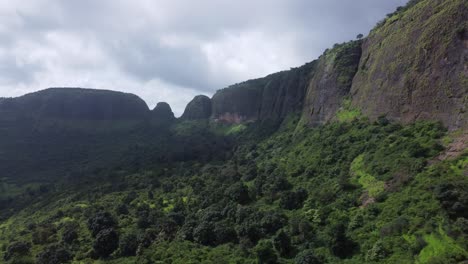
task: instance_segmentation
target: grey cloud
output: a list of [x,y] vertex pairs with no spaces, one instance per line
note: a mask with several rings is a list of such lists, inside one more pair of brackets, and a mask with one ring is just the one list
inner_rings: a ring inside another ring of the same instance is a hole
[[[181,112],[183,103],[189,99],[175,98],[179,92],[212,94],[216,90],[230,84],[302,64],[316,58],[327,48],[336,43],[352,39],[359,33],[366,34],[380,19],[400,5],[404,5],[407,0],[258,0],[254,1],[202,0],[198,1],[178,0],[84,0],[80,1],[35,0],[31,1],[0,2],[0,87],[0,96],[11,95],[13,91],[33,91],[52,86],[72,86],[83,85],[134,92],[141,95],[150,103],[164,95],[177,104],[176,112]],[[17,49],[24,46],[24,50]]]
[[210,77],[206,67],[209,63],[204,55],[198,47],[172,47],[163,45],[157,41],[149,41],[142,39],[135,41],[128,41],[110,49],[118,59],[119,65],[127,72],[137,77],[143,81],[149,81],[157,77],[167,82],[186,87],[195,87],[202,91],[209,91],[217,88],[220,84],[213,81]]

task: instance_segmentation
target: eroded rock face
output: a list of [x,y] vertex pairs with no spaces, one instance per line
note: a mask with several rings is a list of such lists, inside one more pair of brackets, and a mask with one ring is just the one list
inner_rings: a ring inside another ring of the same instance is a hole
[[352,83],[353,78],[357,70],[361,55],[361,41],[353,41],[341,45],[337,45],[332,49],[327,51],[320,57],[313,77],[310,82],[308,87],[304,105],[303,117],[306,118],[307,122],[312,125],[317,125],[329,121],[334,118],[343,101],[344,97],[348,96]]
[[192,120],[203,119],[207,119],[211,116],[212,110],[212,103],[210,98],[204,95],[198,95],[187,105],[182,116],[183,119]]
[[303,101],[308,84],[316,62],[312,62],[300,67],[270,75],[263,78],[251,80],[225,88],[216,92],[212,99],[212,107],[213,111],[212,116],[215,120],[231,123],[235,123],[258,120],[279,120],[285,117],[290,113],[302,111]]
[[145,102],[136,95],[111,91],[76,88],[51,88],[45,90],[25,95],[17,98],[5,99],[0,102],[0,111],[23,116],[28,116],[40,118],[66,119],[69,120],[111,120],[144,119],[150,111]]
[[468,27],[466,22],[468,17],[468,3],[464,0],[424,0],[404,12],[398,13],[387,19],[385,23],[375,28],[364,42],[362,58],[351,89],[352,99],[352,104],[372,119],[385,114],[389,119],[405,122],[410,122],[420,119],[440,120],[451,129],[462,128],[468,128],[468,117],[466,112],[468,88]]
[[438,120],[451,129],[468,129],[467,107],[468,103],[468,24],[466,20],[468,16],[468,3],[464,0],[422,0],[414,1],[408,6],[395,13],[375,28],[365,40],[338,45],[324,53],[318,60],[299,68],[270,75],[266,77],[231,86],[216,93],[213,98],[213,119],[222,121],[239,123],[252,120],[281,119],[293,112],[302,111],[304,120],[311,125],[316,125],[336,119],[339,108],[348,108],[372,119],[385,116],[389,119],[406,123],[421,119]]

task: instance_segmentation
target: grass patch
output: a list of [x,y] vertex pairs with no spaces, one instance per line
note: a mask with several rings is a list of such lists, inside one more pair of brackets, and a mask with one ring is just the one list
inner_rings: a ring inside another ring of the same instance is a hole
[[359,109],[351,107],[351,100],[349,99],[344,99],[342,103],[342,107],[337,113],[337,118],[339,122],[349,122],[358,118],[362,115],[361,111]]
[[444,260],[446,261],[450,259],[461,260],[465,259],[467,256],[467,252],[461,247],[451,238],[439,227],[439,232],[430,234],[423,236],[423,237],[427,244],[421,251],[418,256],[417,263],[438,263],[437,260]]
[[353,174],[357,177],[358,183],[362,185],[364,189],[366,189],[369,195],[369,196],[374,197],[378,195],[384,191],[384,182],[382,181],[377,180],[375,177],[368,173],[364,171],[363,156],[364,155],[360,155],[352,162],[351,166],[351,170]]

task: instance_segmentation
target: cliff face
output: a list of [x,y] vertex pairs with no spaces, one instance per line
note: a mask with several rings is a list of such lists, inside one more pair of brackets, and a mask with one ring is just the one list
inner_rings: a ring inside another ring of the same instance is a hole
[[340,107],[344,97],[348,95],[352,84],[352,80],[357,70],[361,54],[361,41],[354,41],[340,45],[337,45],[331,50],[326,51],[319,59],[317,67],[313,77],[309,83],[304,105],[303,116],[311,125],[321,124],[330,120],[335,117],[336,113]]
[[303,104],[303,100],[309,80],[315,66],[315,61],[303,66],[286,71],[273,74],[263,78],[248,81],[225,88],[216,92],[212,99],[213,118],[220,121],[232,123],[237,123],[245,121],[262,120],[278,120],[283,118],[289,113],[301,111]]
[[349,94],[353,78],[358,66],[361,55],[361,41],[354,41],[348,43],[337,45],[332,49],[327,51],[317,60],[300,67],[270,75],[264,78],[249,81],[226,88],[217,92],[213,97],[213,118],[224,122],[235,123],[252,120],[281,120],[289,114],[302,112],[305,119],[308,123],[314,125],[323,123],[332,119],[335,115],[344,97]]
[[206,119],[210,117],[211,115],[212,109],[212,105],[211,100],[209,97],[202,95],[198,95],[191,102],[190,101],[186,107],[182,116],[182,119],[194,120],[201,119]]
[[363,44],[363,52],[361,62],[351,88],[352,102],[353,106],[359,108],[363,113],[372,119],[385,114],[388,118],[404,122],[409,122],[419,119],[441,120],[448,128],[467,128],[468,117],[466,113],[468,81],[468,39],[467,35],[468,3],[464,0],[425,0],[418,3],[404,12],[398,12],[389,18],[383,23],[373,30]]
[[346,108],[373,119],[382,116],[405,123],[421,119],[439,120],[451,129],[468,128],[467,106],[468,102],[468,2],[464,0],[413,0],[405,7],[400,9],[381,22],[365,40],[336,45],[333,49],[326,51],[318,60],[298,68],[270,75],[264,78],[249,81],[218,91],[213,97],[213,119],[234,123],[252,120],[281,119],[290,113],[302,111],[304,120],[311,125],[316,125],[336,119],[338,110]]
[[4,113],[8,113],[12,115],[25,116],[41,118],[45,118],[75,120],[113,120],[144,119],[150,111],[145,102],[135,95],[118,92],[101,90],[74,88],[51,88],[45,90],[25,95],[17,98],[5,99],[0,102],[0,111]]

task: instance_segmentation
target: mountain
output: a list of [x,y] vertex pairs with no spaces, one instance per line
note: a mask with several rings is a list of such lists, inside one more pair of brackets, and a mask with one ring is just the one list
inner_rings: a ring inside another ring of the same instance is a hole
[[351,91],[352,97],[352,105],[361,109],[365,115],[375,118],[380,115],[385,115],[389,118],[404,122],[411,122],[419,119],[440,120],[448,127],[452,129],[461,128],[468,129],[467,105],[468,79],[467,65],[468,57],[468,32],[465,27],[468,16],[468,3],[462,0],[436,1],[423,1],[404,12],[397,12],[391,15],[373,30],[363,44],[363,52],[358,71],[354,79]]
[[466,108],[467,104],[468,4],[465,0],[412,0],[381,21],[365,38],[334,45],[316,60],[299,67],[233,85],[218,91],[210,98],[201,94],[189,102],[182,116],[176,119],[170,106],[162,101],[152,110],[137,96],[118,92],[76,88],[53,88],[16,98],[0,98],[0,262],[9,263],[314,263],[465,263],[468,259],[468,138]]
[[212,111],[212,105],[211,100],[209,97],[202,95],[198,95],[200,96],[197,96],[191,101],[187,105],[181,118],[190,120],[205,119],[210,118]]
[[10,114],[18,116],[25,116],[39,118],[75,120],[127,120],[142,119],[146,117],[149,111],[145,102],[140,98],[132,94],[111,91],[76,88],[50,88],[45,90],[29,94],[16,98],[3,99],[0,103],[0,111],[5,115]]
[[159,102],[152,111],[151,113],[151,117],[153,121],[159,122],[162,124],[168,124],[174,121],[175,117],[169,104],[165,102]]
[[468,33],[465,28],[468,15],[467,2],[462,0],[438,1],[411,1],[407,7],[391,14],[374,29],[366,39],[337,45],[323,54],[319,59],[300,67],[228,87],[217,92],[212,99],[213,109],[212,118],[236,123],[248,120],[284,119],[289,113],[302,112],[306,122],[313,125],[323,124],[331,120],[340,109],[361,113],[374,120],[381,116],[392,120],[409,123],[418,120],[438,120],[451,129],[468,128],[468,123],[466,94],[468,88],[466,67],[468,47]]
[[284,118],[290,113],[301,111],[303,105],[304,97],[308,82],[309,77],[315,63],[310,63],[299,68],[270,75],[264,78],[257,79],[234,85],[216,92],[212,99],[212,117],[217,120],[224,121],[230,123],[238,123],[246,121],[264,120],[268,119],[275,120],[279,120]]

